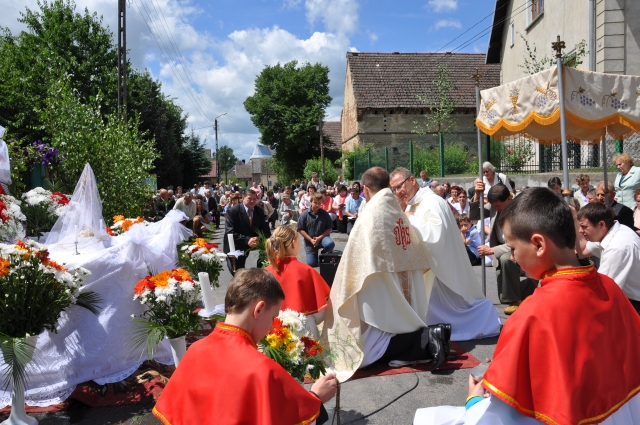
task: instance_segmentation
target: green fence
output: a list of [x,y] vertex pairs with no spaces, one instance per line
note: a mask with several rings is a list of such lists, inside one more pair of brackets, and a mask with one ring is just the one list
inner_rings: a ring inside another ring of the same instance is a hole
[[[353,160],[354,180],[360,180],[364,171],[373,166],[380,166],[390,171],[398,167],[408,168],[417,176],[421,170],[427,170],[430,177],[453,176],[472,176],[478,174],[477,144],[477,133],[459,133],[452,135],[443,135],[442,145],[444,149],[440,149],[440,140],[437,134],[428,136],[419,142],[410,142],[390,147],[372,149],[365,153],[355,155]],[[549,145],[541,145],[523,136],[501,141],[482,135],[482,160],[491,162],[498,171],[509,175],[557,172],[563,170],[561,144]],[[604,146],[602,142],[594,145],[580,144],[568,141],[569,170],[584,170],[588,172],[603,171],[603,150]],[[635,159],[640,160],[640,135],[634,135],[623,142],[614,140],[608,136],[605,143],[607,163],[610,171],[616,171],[610,159],[618,152],[627,152]],[[441,173],[441,164],[444,164],[444,173]]]

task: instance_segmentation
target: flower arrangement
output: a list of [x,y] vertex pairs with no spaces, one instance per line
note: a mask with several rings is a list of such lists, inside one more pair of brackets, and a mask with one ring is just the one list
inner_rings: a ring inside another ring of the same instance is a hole
[[203,238],[198,238],[192,243],[186,242],[179,251],[179,264],[190,272],[195,275],[200,272],[204,272],[208,273],[211,284],[215,287],[219,287],[218,278],[223,266],[223,262],[226,257],[226,255],[218,250],[219,246],[217,244],[209,243]]
[[322,374],[326,373],[325,363],[326,353],[320,343],[312,337],[311,333],[307,331],[305,327],[307,318],[304,314],[289,309],[279,312],[278,317],[273,320],[272,327],[267,336],[260,341],[259,347],[265,354],[283,367],[288,373],[302,383],[306,374],[310,375],[312,379],[316,379]]
[[138,325],[133,337],[133,350],[136,350],[146,343],[149,355],[153,353],[156,346],[166,337],[170,339],[181,337],[198,330],[200,322],[199,317],[194,311],[200,294],[198,281],[193,280],[189,272],[180,268],[170,270],[166,270],[151,276],[147,276],[139,281],[134,288],[134,300],[139,299],[142,304],[148,307],[134,322]]
[[26,234],[32,236],[42,236],[42,233],[49,231],[55,223],[58,217],[62,215],[70,201],[67,196],[59,192],[51,192],[41,187],[37,187],[23,194],[22,197],[21,210],[26,218]]
[[50,259],[46,247],[33,241],[19,241],[14,245],[0,244],[0,295],[0,338],[0,342],[7,368],[4,372],[5,384],[12,379],[24,382],[24,363],[20,355],[24,349],[24,339],[39,334],[45,330],[55,332],[57,324],[62,312],[71,306],[77,305],[97,314],[100,297],[94,292],[80,292],[85,278],[91,272],[81,267],[71,270]]
[[0,241],[7,242],[13,242],[25,237],[25,232],[22,223],[26,218],[20,208],[20,202],[13,197],[8,195],[0,195]]
[[146,226],[148,223],[143,218],[139,216],[135,219],[127,219],[121,215],[115,215],[113,219],[114,224],[106,229],[107,233],[112,236],[117,236],[122,234],[126,232],[134,225],[142,223]]

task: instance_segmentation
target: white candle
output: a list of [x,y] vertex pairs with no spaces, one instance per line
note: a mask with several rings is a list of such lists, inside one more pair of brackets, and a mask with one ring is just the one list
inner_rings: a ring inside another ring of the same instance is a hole
[[74,225],[74,242],[77,243],[78,241],[78,232],[79,234],[78,228],[78,224]]
[[205,311],[209,314],[212,312],[215,306],[212,288],[210,282],[208,273],[204,272],[198,273],[198,278],[200,283],[203,302]]
[[227,236],[228,238],[230,253],[232,253],[236,251],[235,242],[234,244],[233,234],[228,234]]

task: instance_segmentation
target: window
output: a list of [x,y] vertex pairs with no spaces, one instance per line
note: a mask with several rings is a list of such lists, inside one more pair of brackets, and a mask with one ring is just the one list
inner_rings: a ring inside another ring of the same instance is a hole
[[534,22],[539,16],[543,14],[544,10],[544,0],[529,0],[530,2],[530,18],[529,23]]
[[515,42],[515,37],[514,22],[511,22],[510,25],[510,47],[513,47]]

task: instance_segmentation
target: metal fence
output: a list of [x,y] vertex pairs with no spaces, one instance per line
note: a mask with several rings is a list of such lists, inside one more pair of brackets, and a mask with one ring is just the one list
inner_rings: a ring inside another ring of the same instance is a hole
[[[477,144],[477,133],[459,133],[455,135],[444,135],[442,144],[444,149],[440,149],[440,141],[437,135],[418,142],[409,142],[403,145],[374,149],[353,156],[353,180],[359,180],[367,169],[373,166],[380,166],[390,171],[398,167],[406,167],[416,175],[422,170],[428,170],[430,177],[455,176],[472,176],[478,174]],[[491,162],[498,171],[511,175],[555,172],[563,170],[561,144],[541,145],[523,136],[501,141],[482,135],[482,160]],[[636,134],[623,141],[616,141],[608,135],[605,142],[592,145],[568,142],[569,170],[582,170],[589,172],[603,172],[603,149],[606,144],[606,155],[609,171],[616,171],[611,159],[617,152],[627,152],[634,158],[640,160],[640,135]],[[441,164],[444,164],[444,173],[441,173]]]

